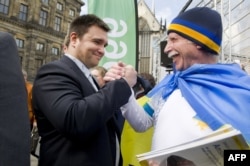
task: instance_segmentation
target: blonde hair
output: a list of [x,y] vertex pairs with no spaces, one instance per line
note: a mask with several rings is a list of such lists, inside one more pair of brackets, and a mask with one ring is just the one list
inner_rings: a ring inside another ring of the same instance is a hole
[[97,66],[90,69],[93,70],[95,69],[99,71],[102,77],[104,77],[107,71],[107,69],[101,66]]

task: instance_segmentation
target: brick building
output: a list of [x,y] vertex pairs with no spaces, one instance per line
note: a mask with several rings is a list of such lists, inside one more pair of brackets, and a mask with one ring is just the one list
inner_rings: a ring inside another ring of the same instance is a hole
[[84,4],[81,0],[0,0],[0,31],[8,32],[12,34],[16,40],[17,45],[19,50],[20,62],[22,66],[28,73],[28,78],[31,83],[34,79],[38,68],[47,62],[59,59],[63,52],[62,45],[70,23],[75,17],[79,16],[81,8]]

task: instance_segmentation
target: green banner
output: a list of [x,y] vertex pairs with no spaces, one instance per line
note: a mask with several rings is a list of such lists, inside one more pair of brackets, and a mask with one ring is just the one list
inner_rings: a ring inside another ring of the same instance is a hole
[[109,26],[111,28],[111,32],[108,33],[108,45],[105,51],[105,55],[102,59],[99,65],[108,68],[118,61],[121,61],[127,64],[133,65],[137,69],[137,61],[136,63],[137,55],[137,0],[88,0],[88,14],[94,14],[98,16],[104,20]]

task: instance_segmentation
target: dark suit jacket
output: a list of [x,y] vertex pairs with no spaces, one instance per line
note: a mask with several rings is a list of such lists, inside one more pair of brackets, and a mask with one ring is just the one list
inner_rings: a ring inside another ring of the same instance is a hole
[[27,100],[27,96],[25,84],[21,69],[20,60],[18,54],[16,43],[13,37],[9,34],[4,32],[0,32],[0,97],[0,166],[30,166],[30,128],[28,114]]
[[40,157],[39,162],[40,166],[81,166],[85,165],[106,166],[113,166],[115,162],[115,132],[120,136],[114,116],[115,110],[119,110],[122,105],[126,104],[131,93],[130,88],[123,78],[106,84],[106,86],[96,93],[89,81],[72,60],[64,55],[61,60],[52,62],[42,67],[39,71],[35,80],[33,88],[33,104],[37,120],[39,133],[41,137]]

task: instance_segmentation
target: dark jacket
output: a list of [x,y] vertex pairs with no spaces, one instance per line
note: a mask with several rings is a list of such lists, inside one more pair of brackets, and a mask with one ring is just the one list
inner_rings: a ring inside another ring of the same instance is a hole
[[33,104],[38,126],[39,133],[41,137],[41,142],[39,164],[41,166],[81,166],[85,165],[106,166],[113,166],[115,162],[115,132],[120,137],[119,130],[114,117],[115,111],[119,109],[122,105],[126,104],[131,93],[130,86],[122,79],[110,82],[98,92],[96,92],[89,81],[72,60],[64,55],[61,60],[52,62],[42,67],[39,71],[35,80],[33,88]]
[[0,97],[0,166],[30,166],[30,128],[28,114],[27,100],[27,96],[24,78],[21,69],[20,60],[15,40],[14,40],[13,36],[8,33],[0,32]]

